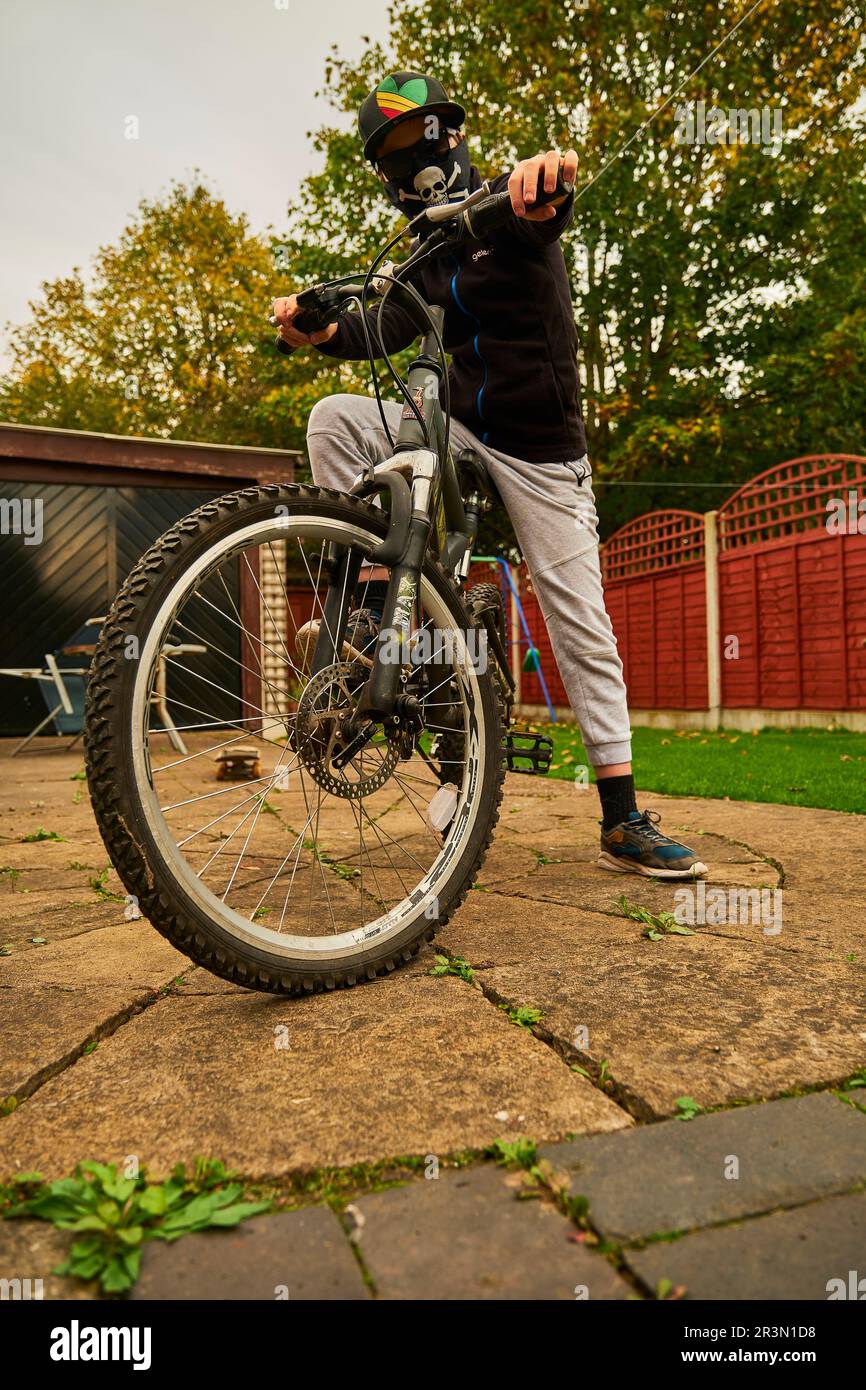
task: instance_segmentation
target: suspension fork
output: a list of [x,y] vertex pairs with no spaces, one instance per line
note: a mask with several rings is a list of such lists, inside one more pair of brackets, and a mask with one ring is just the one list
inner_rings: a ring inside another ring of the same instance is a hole
[[420,590],[420,577],[432,527],[431,509],[433,486],[436,470],[436,455],[424,449],[415,461],[412,484],[412,506],[406,534],[406,543],[400,559],[392,566],[372,669],[359,701],[358,714],[360,718],[381,721],[393,716],[400,685],[403,652],[411,634],[413,617]]
[[[372,669],[360,698],[357,713],[359,719],[381,721],[394,717],[402,670],[402,654],[411,634],[413,616],[419,595],[421,570],[431,537],[434,509],[438,504],[434,495],[438,458],[442,446],[441,413],[437,396],[443,370],[435,357],[437,344],[430,326],[422,337],[419,354],[409,367],[408,390],[416,409],[404,408],[395,444],[396,456],[410,451],[413,455],[410,514],[404,526],[405,542],[400,555],[391,559],[392,567]],[[439,306],[430,306],[427,311],[430,324],[442,333],[445,313]]]
[[350,601],[357,585],[363,555],[357,548],[341,546],[331,543],[328,555],[329,585],[322,611],[323,619],[316,642],[311,668],[311,676],[315,675],[326,667],[340,660]]

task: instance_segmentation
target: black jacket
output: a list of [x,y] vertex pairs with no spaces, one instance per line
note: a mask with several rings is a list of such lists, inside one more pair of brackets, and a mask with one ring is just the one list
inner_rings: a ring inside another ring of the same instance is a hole
[[[567,200],[552,219],[536,223],[516,217],[485,241],[467,241],[454,253],[438,256],[417,269],[415,284],[428,302],[445,308],[444,344],[451,357],[450,377],[452,414],[492,448],[531,461],[548,462],[578,459],[587,452],[580,406],[576,336],[567,271],[558,239],[571,220],[573,199]],[[360,361],[368,355],[359,313],[345,314],[335,335],[318,350],[335,357]],[[391,354],[410,345],[419,333],[409,317],[397,305],[386,301],[382,316],[382,339]],[[509,177],[506,173],[492,181],[493,192],[505,188]],[[480,175],[472,168],[471,189],[480,187]]]

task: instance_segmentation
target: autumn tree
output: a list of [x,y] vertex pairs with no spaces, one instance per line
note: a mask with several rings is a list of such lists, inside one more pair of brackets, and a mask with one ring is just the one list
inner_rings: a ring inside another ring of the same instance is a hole
[[[470,146],[482,174],[496,173],[542,147],[575,145],[581,158],[574,226],[565,243],[574,289],[590,450],[598,476],[611,482],[653,484],[602,492],[605,527],[659,502],[705,507],[720,499],[717,483],[743,479],[797,450],[862,449],[864,314],[862,251],[866,206],[864,194],[863,0],[807,0],[799,5],[623,1],[613,6],[590,0],[451,0],[394,0],[387,43],[369,43],[358,63],[331,55],[325,88],[336,110],[351,113],[384,72],[397,68],[435,71],[467,108]],[[352,136],[336,123],[316,133],[323,171],[306,181],[290,217],[294,262],[305,275],[321,264],[340,270],[366,256],[393,223]],[[782,130],[774,142],[690,143],[684,113],[701,100],[709,110],[767,112]]]
[[[313,401],[303,397],[309,369],[288,377],[284,361],[273,351],[274,331],[266,323],[270,301],[280,286],[279,253],[267,238],[251,234],[245,216],[233,215],[200,178],[174,185],[163,199],[144,200],[116,243],[100,249],[88,274],[74,268],[67,277],[43,285],[27,322],[10,334],[11,368],[0,384],[0,418],[59,427],[279,447],[303,442],[303,420]],[[328,364],[335,386],[338,372]]]

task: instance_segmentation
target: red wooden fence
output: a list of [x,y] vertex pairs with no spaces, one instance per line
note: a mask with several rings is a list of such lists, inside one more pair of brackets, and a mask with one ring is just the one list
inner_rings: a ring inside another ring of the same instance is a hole
[[606,603],[618,641],[631,707],[636,708],[706,709],[708,701],[707,673],[704,517],[697,512],[668,510],[643,515],[622,526],[610,539],[602,550]]
[[[716,513],[658,511],[635,519],[613,535],[602,551],[607,602],[624,664],[630,704],[635,709],[698,709],[719,708],[856,710],[866,708],[866,513],[858,509],[866,493],[866,458],[849,455],[820,455],[791,460],[771,468],[736,491]],[[845,514],[842,528],[827,525],[839,506]],[[716,610],[708,615],[707,593]],[[719,670],[716,685],[710,671]]]
[[[719,509],[719,605],[721,646],[721,705],[731,707],[841,710],[866,708],[866,535],[858,531],[857,501],[866,489],[866,458],[825,454],[791,460],[766,471],[740,489]],[[848,512],[849,497],[855,497],[854,530],[847,515],[845,531],[828,532],[828,504],[837,498]]]

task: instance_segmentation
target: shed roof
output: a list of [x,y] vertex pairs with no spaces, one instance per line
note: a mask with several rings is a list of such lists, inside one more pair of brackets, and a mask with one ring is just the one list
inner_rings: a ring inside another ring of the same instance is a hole
[[174,486],[210,479],[231,482],[284,482],[292,479],[295,464],[303,455],[298,451],[109,434],[0,422],[0,479],[110,483],[146,482],[145,474],[158,475],[148,481]]

